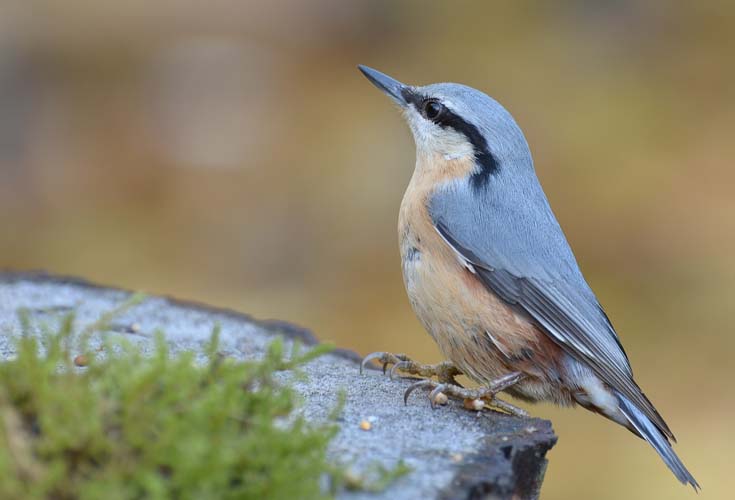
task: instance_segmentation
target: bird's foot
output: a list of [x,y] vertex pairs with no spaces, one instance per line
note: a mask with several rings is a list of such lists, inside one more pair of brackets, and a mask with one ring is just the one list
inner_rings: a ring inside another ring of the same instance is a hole
[[404,394],[404,403],[407,403],[408,398],[415,389],[430,389],[429,396],[430,403],[433,409],[439,404],[446,402],[446,396],[461,400],[466,408],[479,411],[487,407],[493,407],[515,416],[525,417],[529,414],[523,409],[497,398],[496,394],[512,386],[524,378],[523,374],[519,372],[514,372],[497,379],[487,386],[478,388],[468,389],[455,384],[447,383],[438,383],[430,379],[418,381],[407,388]]
[[382,366],[383,373],[385,374],[389,365],[392,365],[388,372],[391,379],[399,371],[411,375],[429,378],[434,377],[438,378],[439,383],[453,385],[461,388],[454,377],[463,374],[460,370],[449,361],[433,364],[422,364],[414,361],[404,354],[395,354],[384,352],[375,352],[366,356],[362,361],[360,367],[361,374],[366,364],[374,360],[379,362]]

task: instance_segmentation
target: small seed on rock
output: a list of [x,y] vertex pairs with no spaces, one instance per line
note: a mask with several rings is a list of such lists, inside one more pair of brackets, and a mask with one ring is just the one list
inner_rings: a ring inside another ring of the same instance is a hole
[[360,429],[366,431],[370,431],[372,427],[372,425],[369,421],[365,420],[362,420],[360,423]]

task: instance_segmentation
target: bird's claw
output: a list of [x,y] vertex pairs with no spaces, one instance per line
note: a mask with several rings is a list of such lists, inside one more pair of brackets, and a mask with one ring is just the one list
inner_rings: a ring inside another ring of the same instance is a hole
[[409,386],[404,393],[404,404],[406,404],[411,393],[420,388],[426,388],[430,389],[428,396],[432,409],[436,409],[436,404],[437,396],[442,393],[449,397],[465,400],[486,400],[489,402],[495,397],[495,393],[489,388],[468,389],[460,386],[436,382],[432,380],[426,379],[417,382]]
[[404,393],[404,404],[406,404],[411,393],[420,388],[430,389],[429,396],[431,406],[434,410],[437,404],[444,404],[447,397],[464,400],[467,408],[481,409],[487,406],[493,406],[513,415],[528,416],[525,411],[511,404],[496,398],[496,394],[515,384],[525,376],[518,372],[514,372],[492,381],[488,386],[471,389],[465,388],[458,384],[454,377],[461,374],[458,368],[448,361],[432,365],[417,363],[404,354],[394,354],[386,352],[375,352],[366,356],[360,364],[360,371],[361,375],[369,362],[376,361],[382,365],[382,371],[393,379],[397,372],[402,372],[423,377],[437,377],[438,381],[427,378],[421,379],[410,385]]
[[389,378],[392,380],[397,371],[407,368],[409,365],[408,361],[404,360],[402,360],[397,363],[393,364],[388,373],[389,374]]
[[405,354],[395,354],[384,352],[375,352],[366,356],[362,361],[360,365],[360,373],[362,374],[365,367],[370,361],[377,361],[382,364],[383,373],[385,374],[389,365],[392,365],[388,373],[392,380],[398,372],[402,372],[412,375],[423,377],[437,377],[440,382],[445,383],[457,384],[454,377],[462,373],[451,362],[447,361],[436,364],[424,364],[418,363],[412,360]]
[[[394,354],[386,352],[374,352],[367,355],[362,361],[360,365],[360,374],[362,374],[365,367],[370,361],[376,360],[382,364],[382,369],[384,375],[388,365],[392,364],[394,366],[408,360],[407,356],[403,354]],[[391,369],[391,379],[392,377],[393,369]]]
[[408,387],[404,393],[404,404],[407,405],[408,398],[412,392],[417,389],[429,386],[432,387],[436,385],[434,381],[427,379],[421,380],[412,384]]
[[[450,397],[464,401],[466,407],[480,410],[486,406],[492,406],[510,414],[524,417],[529,415],[526,411],[496,397],[497,393],[511,386],[523,377],[519,374],[511,374],[495,381],[487,387],[471,388],[465,388],[454,384],[440,383],[428,379],[419,381],[409,386],[404,393],[404,404],[406,404],[411,393],[420,388],[430,388],[429,399],[432,409],[436,408],[437,400],[440,393]],[[473,403],[477,401],[481,404]]]

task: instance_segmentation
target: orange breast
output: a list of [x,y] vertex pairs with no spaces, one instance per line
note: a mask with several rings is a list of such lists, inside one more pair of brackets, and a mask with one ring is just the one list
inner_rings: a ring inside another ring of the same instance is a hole
[[511,307],[486,288],[436,232],[429,215],[427,202],[439,183],[456,175],[464,175],[472,166],[467,162],[444,162],[450,164],[440,169],[417,168],[404,196],[399,217],[399,236],[405,286],[412,306],[422,324],[432,336],[445,356],[471,378],[480,383],[485,383],[511,371],[522,371],[540,382],[558,373],[561,351],[547,336],[534,325],[524,313]]

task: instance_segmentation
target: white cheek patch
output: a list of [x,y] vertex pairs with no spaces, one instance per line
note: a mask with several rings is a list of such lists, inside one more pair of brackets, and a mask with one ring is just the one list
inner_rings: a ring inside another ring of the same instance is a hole
[[432,124],[438,130],[434,136],[433,141],[436,146],[435,151],[443,155],[445,158],[450,157],[454,159],[465,157],[474,154],[474,149],[472,145],[468,140],[465,135],[450,128],[442,128],[436,125]]
[[411,106],[405,109],[405,115],[414,136],[418,154],[423,155],[432,156],[436,154],[440,154],[448,161],[467,157],[474,154],[474,149],[472,145],[463,134],[450,128],[444,128],[426,119]]
[[450,153],[444,154],[444,159],[448,161],[450,161],[461,158],[465,157],[467,155],[463,152],[455,152],[455,153],[448,154]]
[[429,153],[432,147],[432,137],[438,133],[440,129],[437,125],[425,119],[417,112],[413,106],[409,106],[405,111],[406,119],[413,133],[417,148],[418,151],[422,153]]

